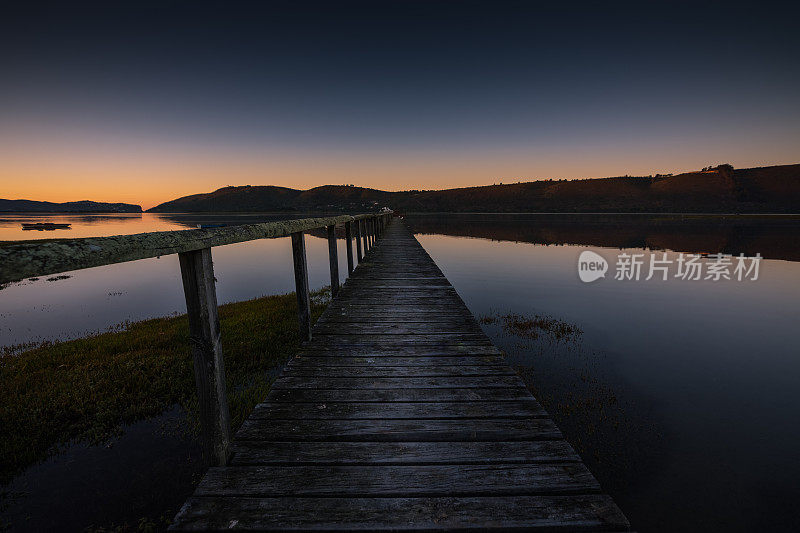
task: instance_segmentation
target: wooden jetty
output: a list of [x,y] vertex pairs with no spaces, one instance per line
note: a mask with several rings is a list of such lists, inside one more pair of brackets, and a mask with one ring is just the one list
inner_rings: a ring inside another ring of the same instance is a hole
[[[492,345],[445,276],[402,222],[392,219],[391,211],[224,227],[105,237],[0,243],[0,283],[178,253],[188,315],[204,456],[212,466],[174,520],[173,530],[362,531],[477,530],[627,531],[628,521],[577,456],[546,413]],[[286,367],[266,398],[231,439],[212,255],[213,247],[259,239],[291,236],[302,350]],[[333,300],[315,326],[311,324],[305,232],[326,230]],[[348,281],[340,287],[336,226],[343,226],[347,255]]]
[[235,436],[225,466],[212,466],[174,520],[173,530],[212,530],[231,529],[288,531],[524,529],[599,531],[628,530],[628,521],[563,438],[559,430],[488,339],[445,276],[401,221],[395,221],[387,226],[381,238],[354,271],[310,333],[310,339],[275,382],[266,400],[256,408]]

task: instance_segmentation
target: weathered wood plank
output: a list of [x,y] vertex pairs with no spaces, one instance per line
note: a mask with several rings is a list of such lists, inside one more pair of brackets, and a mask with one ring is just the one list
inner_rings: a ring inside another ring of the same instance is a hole
[[334,346],[308,346],[303,353],[322,355],[328,355],[371,356],[375,357],[404,355],[409,356],[419,355],[424,356],[481,355],[503,355],[496,347],[489,345],[446,344],[433,346],[425,345],[400,345],[392,346],[380,343],[374,346],[366,345]]
[[287,496],[335,496],[364,497],[369,496],[392,497],[419,496],[482,496],[590,493],[599,491],[599,485],[582,463],[559,464],[527,464],[379,466],[235,466],[210,468],[195,492],[195,496],[255,496],[264,497]]
[[557,463],[580,462],[579,458],[570,445],[562,440],[506,441],[416,442],[279,442],[268,440],[254,441],[234,441],[231,464],[242,465],[349,465],[454,464],[474,464]]
[[461,315],[450,316],[439,314],[429,314],[426,316],[421,316],[416,314],[399,312],[395,315],[383,314],[372,314],[368,312],[354,313],[348,313],[339,311],[334,313],[324,313],[317,322],[317,326],[322,326],[326,324],[344,324],[348,323],[355,324],[363,324],[367,325],[374,324],[390,324],[394,322],[412,325],[428,325],[434,328],[441,324],[462,326],[467,327],[476,325],[473,318]]
[[491,346],[491,342],[483,334],[469,333],[449,333],[418,335],[372,335],[368,336],[358,335],[351,335],[346,333],[340,334],[321,334],[317,336],[316,347],[361,345],[368,346],[387,346],[391,345],[400,346],[437,345],[466,346],[470,345]]
[[428,335],[455,334],[464,332],[477,333],[483,332],[477,325],[473,324],[446,323],[426,324],[393,323],[389,322],[377,323],[368,323],[356,321],[352,322],[337,321],[318,324],[314,331],[316,335],[395,335]]
[[273,389],[382,389],[405,388],[498,388],[525,387],[519,377],[513,374],[509,375],[477,376],[436,376],[414,377],[340,377],[298,376],[291,374],[280,377],[273,384]]
[[394,442],[465,441],[510,441],[556,439],[563,437],[549,418],[503,419],[362,419],[329,420],[325,419],[299,420],[270,419],[268,424],[265,419],[248,418],[236,434],[237,440],[326,441],[390,441]]
[[366,367],[379,369],[384,366],[393,367],[401,366],[414,367],[418,365],[425,367],[464,365],[469,367],[482,366],[507,368],[507,363],[502,357],[489,355],[480,356],[450,355],[428,356],[418,355],[414,356],[386,355],[379,357],[348,355],[345,351],[344,355],[329,354],[325,355],[315,355],[315,352],[304,351],[288,363],[287,368],[300,367],[306,365],[322,368],[329,367],[355,368]]
[[482,365],[477,366],[457,365],[446,366],[442,365],[426,366],[420,364],[401,366],[363,366],[357,367],[323,366],[312,364],[296,362],[286,366],[293,376],[302,377],[306,376],[324,379],[330,377],[344,378],[349,377],[375,377],[380,378],[407,377],[482,376],[513,376],[514,372],[506,365],[496,365],[492,366]]
[[526,388],[519,387],[512,388],[441,388],[413,389],[409,388],[401,389],[272,389],[267,396],[268,401],[275,402],[424,402],[452,402],[499,401],[513,401],[522,400],[532,397]]
[[607,495],[576,495],[572,496],[541,496],[405,498],[345,498],[341,497],[321,498],[206,498],[192,497],[178,514],[179,530],[211,529],[216,530],[234,528],[243,530],[340,531],[367,530],[417,531],[455,531],[497,529],[503,531],[539,529],[543,531],[611,531],[627,529],[628,524],[623,514]]
[[548,415],[535,399],[512,402],[431,402],[427,403],[409,402],[369,403],[364,402],[303,404],[290,405],[283,403],[264,403],[257,405],[249,419],[319,420],[324,419],[352,420],[367,419],[387,420],[392,419],[449,419],[480,418],[499,419],[543,417]]

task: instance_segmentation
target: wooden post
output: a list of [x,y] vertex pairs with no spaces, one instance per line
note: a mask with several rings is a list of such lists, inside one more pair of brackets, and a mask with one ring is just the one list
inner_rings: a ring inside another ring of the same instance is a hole
[[301,232],[291,233],[296,291],[298,306],[298,311],[299,327],[301,342],[311,340],[311,321],[310,302],[308,274],[304,234]]
[[360,225],[364,249],[365,256],[369,250],[368,243],[368,239],[366,229],[366,222],[364,218],[359,221]]
[[374,247],[375,241],[375,227],[374,223],[375,219],[370,217],[369,222],[369,228],[370,242],[371,248]]
[[347,254],[348,276],[350,276],[354,269],[353,246],[352,241],[353,237],[352,226],[352,221],[345,222],[345,234]]
[[330,224],[327,228],[327,233],[329,252],[330,271],[331,279],[331,294],[333,298],[338,294],[339,288],[338,255],[337,245],[335,233],[335,226]]
[[363,259],[362,247],[361,236],[361,227],[360,220],[355,220],[355,239],[357,247],[357,259],[360,264]]
[[213,266],[210,247],[197,250],[179,253],[179,259],[189,322],[190,343],[194,364],[194,369],[197,392],[202,444],[205,458],[212,466],[222,466],[227,464],[230,444],[230,420],[226,394],[224,362],[220,340],[219,323]]

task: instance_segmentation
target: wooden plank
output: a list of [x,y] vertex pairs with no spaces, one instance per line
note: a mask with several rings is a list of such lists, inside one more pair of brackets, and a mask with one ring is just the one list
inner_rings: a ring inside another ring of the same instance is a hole
[[401,377],[420,377],[473,376],[477,377],[502,375],[507,376],[512,376],[516,374],[506,365],[496,365],[492,366],[482,365],[477,366],[457,365],[444,366],[444,365],[427,366],[420,364],[401,366],[373,366],[347,367],[311,364],[305,363],[295,363],[286,366],[291,372],[290,376],[303,377],[315,377],[323,379],[331,377],[343,378],[348,377],[375,377],[380,378]]
[[408,320],[410,318],[416,318],[417,320],[436,319],[466,318],[468,316],[459,312],[448,313],[448,306],[438,303],[431,303],[429,309],[418,305],[411,305],[398,302],[394,305],[394,312],[390,304],[376,302],[373,307],[368,302],[358,303],[339,303],[335,301],[330,304],[325,313],[325,318],[332,317],[345,318],[349,317],[358,318],[372,318],[384,320],[392,316],[392,311],[398,319]]
[[367,345],[335,346],[315,346],[311,345],[304,349],[303,353],[314,353],[318,355],[329,355],[370,356],[374,357],[403,355],[408,356],[420,355],[425,356],[451,356],[460,354],[465,355],[503,355],[496,347],[489,345],[468,345],[464,344],[454,345],[440,345],[434,346],[422,345],[388,346],[384,343],[383,345],[371,346]]
[[506,419],[357,419],[333,420],[322,419],[300,420],[269,419],[268,423],[263,419],[248,418],[237,432],[236,439],[241,440],[322,441],[424,442],[435,441],[508,441],[558,439],[563,436],[549,418]]
[[465,315],[461,315],[449,316],[441,314],[430,314],[426,316],[421,316],[410,313],[401,313],[398,311],[394,316],[389,314],[371,314],[367,312],[355,313],[349,313],[338,311],[334,313],[329,312],[322,315],[316,324],[319,326],[332,323],[337,324],[349,323],[358,324],[384,324],[396,322],[406,324],[429,325],[436,328],[438,324],[446,324],[457,325],[467,327],[476,325],[475,320]]
[[312,402],[316,403],[323,402],[459,402],[494,401],[515,401],[529,399],[531,396],[527,389],[520,387],[511,388],[439,388],[415,389],[409,388],[399,389],[272,389],[267,396],[267,400],[271,402]]
[[394,323],[390,322],[374,323],[336,321],[317,325],[314,331],[316,335],[396,335],[428,335],[455,334],[464,332],[481,333],[481,328],[474,324],[450,323],[422,324],[418,323]]
[[466,333],[449,333],[418,335],[372,335],[366,336],[349,334],[345,332],[341,334],[321,334],[317,336],[316,347],[336,346],[371,345],[377,347],[391,345],[396,346],[443,345],[461,346],[474,345],[492,346],[484,334]]
[[292,405],[281,403],[264,403],[257,405],[249,419],[318,420],[324,419],[351,420],[377,419],[381,420],[400,419],[475,419],[479,418],[500,419],[542,417],[547,416],[546,411],[532,398],[513,402],[432,402],[428,403],[406,402],[372,403],[367,402],[302,404]]
[[580,458],[564,440],[504,441],[485,442],[479,441],[445,442],[280,442],[269,440],[254,441],[234,441],[231,464],[242,465],[364,465],[368,464],[383,465],[464,464],[505,464],[528,463],[579,462]]
[[583,464],[577,463],[558,464],[528,464],[377,466],[353,466],[349,465],[327,466],[234,466],[210,468],[195,492],[196,496],[272,497],[277,496],[334,496],[363,497],[448,496],[519,495],[589,493],[599,491],[599,485]]
[[405,388],[499,388],[520,387],[524,386],[519,377],[515,375],[471,376],[437,376],[415,377],[340,377],[298,376],[290,373],[277,379],[273,384],[273,389],[382,389]]
[[378,369],[385,366],[392,367],[402,366],[415,367],[419,365],[426,367],[449,366],[463,364],[471,367],[480,366],[507,368],[507,364],[504,358],[494,355],[472,356],[457,355],[419,356],[386,355],[379,357],[348,355],[317,355],[311,351],[303,351],[288,363],[287,368],[291,368],[295,366],[312,365],[320,368],[329,367],[357,368],[366,367]]
[[224,363],[220,338],[219,323],[212,257],[210,247],[199,250],[179,253],[179,260],[189,323],[191,352],[193,357],[199,416],[201,428],[201,441],[205,460],[211,465],[225,465],[228,459],[230,442],[230,420],[227,401]]
[[207,498],[193,497],[185,504],[177,518],[179,525],[175,530],[220,530],[232,528],[247,530],[327,531],[380,530],[405,531],[455,531],[495,529],[505,531],[539,529],[543,531],[617,531],[627,529],[628,524],[623,514],[607,495],[582,495],[556,496],[542,496],[399,498],[347,498],[343,497],[315,498],[282,497],[276,498]]
[[[459,309],[453,309],[453,306],[443,303],[431,302],[426,306],[416,305],[412,302],[394,302],[393,306],[391,301],[363,302],[347,299],[349,300],[336,300],[330,303],[326,311],[326,315],[337,313],[343,316],[352,314],[353,315],[360,313],[365,316],[411,316],[415,313],[421,319],[437,316],[458,317],[467,317],[466,313]],[[447,313],[449,308],[451,312]]]

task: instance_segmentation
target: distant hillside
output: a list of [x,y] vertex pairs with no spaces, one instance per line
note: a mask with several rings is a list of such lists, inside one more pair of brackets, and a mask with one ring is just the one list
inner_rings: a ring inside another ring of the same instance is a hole
[[550,180],[433,191],[412,191],[390,192],[358,187],[329,185],[306,190],[269,186],[226,187],[210,193],[193,195],[171,201],[152,208],[152,212],[212,212],[281,211],[357,211],[387,206],[399,212],[749,212],[800,212],[800,164],[735,170],[726,164],[713,169],[671,176],[641,177],[623,177],[575,180]]
[[138,205],[119,203],[108,203],[88,201],[83,201],[59,203],[25,200],[14,200],[0,199],[0,212],[47,212],[58,213],[62,212],[83,213],[142,213],[142,208]]

